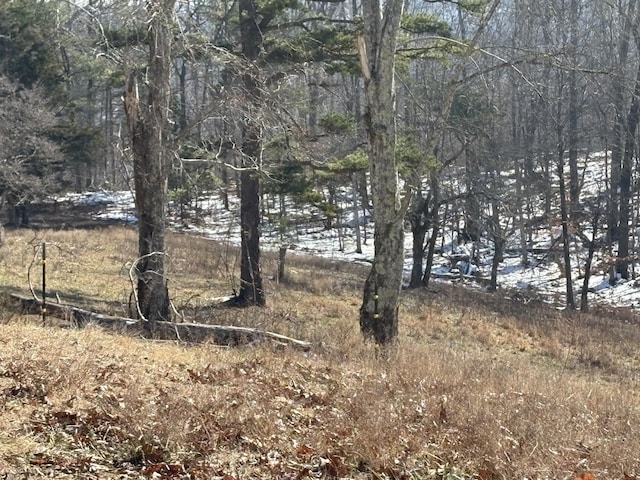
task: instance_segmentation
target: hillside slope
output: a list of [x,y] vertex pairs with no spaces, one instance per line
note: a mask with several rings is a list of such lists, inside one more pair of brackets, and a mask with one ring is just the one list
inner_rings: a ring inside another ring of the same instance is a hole
[[[235,272],[235,252],[209,241],[182,235],[170,236],[170,287],[178,310],[188,319],[266,328],[314,342],[313,351],[305,353],[259,345],[238,349],[148,341],[90,328],[79,330],[40,325],[40,318],[18,316],[5,296],[0,331],[0,471],[8,478],[236,478],[407,478],[422,479],[497,478],[572,479],[587,469],[599,479],[629,479],[640,472],[639,335],[636,318],[622,311],[570,317],[531,301],[528,305],[446,285],[403,293],[398,349],[384,356],[361,342],[356,321],[364,272],[355,266],[302,257],[291,258],[288,282],[268,282],[267,309],[222,309],[210,298],[228,292]],[[4,292],[25,291],[27,271],[42,240],[49,242],[50,287],[61,299],[108,312],[126,311],[128,294],[127,253],[136,250],[133,230],[111,227],[100,231],[12,231],[0,253],[0,282]],[[275,259],[265,258],[265,269],[275,268]],[[31,281],[38,285],[37,269],[31,268]]]

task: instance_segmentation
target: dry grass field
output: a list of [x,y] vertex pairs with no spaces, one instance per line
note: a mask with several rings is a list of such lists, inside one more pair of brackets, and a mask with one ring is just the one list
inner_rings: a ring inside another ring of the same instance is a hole
[[[288,281],[279,284],[267,279],[268,305],[262,309],[232,309],[216,306],[213,298],[230,294],[237,283],[237,253],[233,248],[181,234],[168,236],[169,285],[174,304],[186,321],[241,325],[265,329],[313,342],[309,353],[263,344],[237,348],[146,340],[89,327],[78,331],[16,312],[8,293],[29,294],[29,279],[36,289],[40,282],[39,245],[47,241],[47,285],[60,300],[109,314],[126,315],[131,288],[128,271],[136,250],[135,230],[115,226],[88,230],[16,230],[7,232],[7,243],[0,248],[0,479],[42,478],[121,479],[135,478],[248,479],[360,478],[365,479],[562,479],[589,478],[631,480],[640,474],[640,326],[632,312],[599,311],[591,315],[564,315],[535,302],[524,305],[510,299],[442,284],[402,294],[399,347],[383,358],[359,336],[357,317],[365,270],[361,267],[290,255]],[[276,271],[275,257],[264,255],[265,278]]]

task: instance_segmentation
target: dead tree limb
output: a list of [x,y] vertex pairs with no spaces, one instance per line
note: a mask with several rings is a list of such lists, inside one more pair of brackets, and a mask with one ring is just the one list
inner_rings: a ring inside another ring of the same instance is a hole
[[[209,342],[227,346],[244,346],[264,342],[285,346],[305,351],[311,350],[312,343],[296,339],[276,333],[246,327],[187,323],[176,323],[165,321],[156,321],[153,333],[144,328],[144,321],[124,317],[110,316],[89,311],[67,304],[50,304],[49,309],[49,315],[59,318],[69,320],[76,326],[81,327],[92,324],[111,330],[139,335],[143,337],[164,340],[172,340],[190,343],[204,343]],[[15,294],[11,294],[10,298],[18,304],[22,312],[29,313],[38,313],[41,303],[35,299]]]

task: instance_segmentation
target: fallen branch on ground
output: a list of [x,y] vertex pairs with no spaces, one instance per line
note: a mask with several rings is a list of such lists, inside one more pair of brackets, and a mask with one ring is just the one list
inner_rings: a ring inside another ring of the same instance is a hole
[[[220,345],[233,346],[247,345],[265,341],[306,351],[312,347],[311,343],[271,332],[246,327],[184,323],[176,323],[164,321],[154,322],[151,333],[143,327],[145,322],[129,318],[112,316],[96,313],[66,304],[48,304],[48,313],[55,317],[71,321],[75,326],[82,327],[88,324],[94,324],[105,328],[122,332],[129,332],[156,339],[182,341],[192,343],[201,343],[210,341]],[[19,304],[22,311],[28,313],[40,313],[41,301],[11,293],[11,298]]]

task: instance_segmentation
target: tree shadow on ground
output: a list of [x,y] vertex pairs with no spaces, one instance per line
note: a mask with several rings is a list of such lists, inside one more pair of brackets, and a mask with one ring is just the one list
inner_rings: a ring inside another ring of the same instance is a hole
[[[55,202],[53,203],[33,204],[28,206],[28,213],[29,223],[24,225],[6,225],[6,229],[21,228],[27,228],[35,230],[43,230],[47,229],[60,230],[85,229],[90,230],[107,228],[111,226],[116,226],[129,225],[130,223],[123,220],[98,218],[97,215],[101,213],[104,209],[104,205],[76,205],[66,202],[59,203]],[[2,219],[7,221],[7,215]]]

